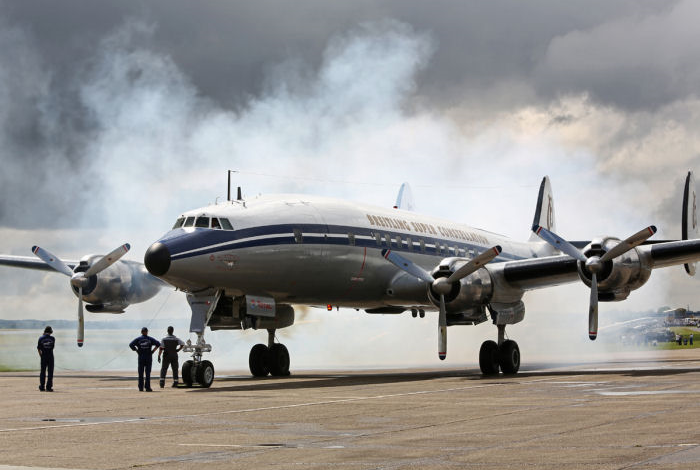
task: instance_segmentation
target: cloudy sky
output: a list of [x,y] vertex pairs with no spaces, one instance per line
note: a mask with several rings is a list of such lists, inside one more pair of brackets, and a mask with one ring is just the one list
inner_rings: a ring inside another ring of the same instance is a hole
[[[602,234],[624,237],[654,222],[661,238],[679,237],[682,182],[688,169],[700,169],[700,30],[696,26],[700,5],[690,1],[510,1],[474,2],[404,0],[336,2],[320,1],[95,1],[0,1],[0,251],[25,256],[36,243],[67,259],[105,252],[128,240],[133,246],[129,259],[141,260],[146,247],[170,226],[178,213],[226,197],[226,169],[240,170],[235,179],[247,196],[277,192],[314,193],[390,206],[402,181],[411,183],[418,211],[449,218],[521,239],[527,238],[539,182],[546,173],[552,180],[559,234],[578,241]],[[62,276],[0,267],[0,318],[71,318],[76,302]],[[601,312],[689,304],[696,309],[697,286],[676,268],[653,273],[652,280],[623,304],[601,305]],[[529,294],[527,321],[513,329],[539,328],[553,315],[580,310],[581,332],[585,333],[588,290],[578,285]],[[363,317],[352,326],[359,341],[367,341],[367,329],[427,336],[431,358],[434,325]],[[149,304],[129,308],[130,318],[152,318],[155,311],[185,320],[189,314],[182,294],[163,294]],[[494,332],[482,325],[476,333],[456,332],[477,345]],[[311,313],[309,321],[331,323]]]

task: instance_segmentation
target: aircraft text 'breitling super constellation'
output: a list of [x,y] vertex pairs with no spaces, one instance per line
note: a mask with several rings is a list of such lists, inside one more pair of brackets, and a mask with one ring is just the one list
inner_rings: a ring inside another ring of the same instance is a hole
[[652,225],[625,239],[606,236],[583,242],[569,242],[556,235],[552,190],[547,176],[540,185],[530,240],[521,243],[493,233],[445,220],[420,215],[402,208],[384,208],[328,198],[294,195],[261,196],[251,200],[239,199],[185,212],[178,217],[172,229],[145,252],[145,267],[153,275],[185,292],[192,311],[190,330],[198,335],[197,344],[187,346],[194,358],[183,365],[183,381],[209,387],[214,379],[214,366],[201,356],[212,349],[204,340],[204,329],[263,329],[268,331],[268,344],[257,344],[250,350],[249,365],[253,376],[288,375],[290,361],[287,347],[275,341],[275,330],[294,324],[294,305],[332,306],[362,309],[369,313],[410,313],[424,317],[425,311],[437,311],[438,356],[443,360],[447,353],[447,326],[480,324],[490,319],[497,329],[497,340],[484,341],[479,352],[480,370],[486,375],[518,372],[520,365],[520,352],[517,342],[505,339],[505,326],[522,321],[526,310],[522,299],[525,291],[579,281],[590,287],[589,338],[596,339],[598,326],[598,301],[620,301],[647,282],[653,269],[683,264],[688,274],[695,275],[694,262],[700,259],[693,174],[687,173],[682,214],[682,240],[652,242],[648,240],[657,230]]

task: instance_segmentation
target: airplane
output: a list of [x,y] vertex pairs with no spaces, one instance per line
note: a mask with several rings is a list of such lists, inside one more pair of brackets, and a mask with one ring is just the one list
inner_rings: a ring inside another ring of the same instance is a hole
[[214,379],[214,365],[201,357],[212,348],[203,338],[206,326],[213,330],[263,329],[268,331],[267,344],[255,344],[249,352],[249,367],[253,377],[289,375],[290,356],[286,346],[275,341],[275,330],[294,325],[294,305],[363,309],[369,314],[398,314],[406,311],[423,316],[426,311],[438,311],[438,357],[444,360],[447,350],[447,326],[480,324],[490,319],[497,328],[497,341],[487,340],[480,347],[479,364],[483,375],[516,374],[521,366],[519,344],[505,337],[506,326],[523,321],[526,309],[522,300],[525,291],[580,281],[590,288],[589,337],[594,341],[598,332],[598,301],[620,301],[647,282],[653,269],[682,264],[690,275],[695,275],[695,262],[700,260],[694,179],[691,171],[686,178],[683,207],[682,240],[653,243],[647,241],[657,230],[652,225],[623,240],[608,235],[584,242],[569,242],[556,234],[552,191],[549,177],[543,177],[539,190],[530,240],[520,243],[495,233],[404,210],[378,207],[335,199],[300,195],[272,195],[243,200],[239,187],[238,198],[181,213],[172,228],[148,248],[143,259],[148,272],[186,293],[191,310],[190,332],[197,333],[197,344],[188,343],[186,349],[193,357],[182,365],[183,382],[209,387]]
[[60,272],[70,278],[70,285],[74,294],[78,297],[77,346],[82,347],[84,343],[84,321],[83,302],[87,303],[85,309],[92,313],[122,313],[129,305],[146,301],[155,296],[166,283],[148,273],[142,263],[119,259],[131,249],[128,243],[116,248],[106,255],[86,255],[78,261],[64,261],[39,246],[32,246],[32,253],[40,259],[24,256],[0,255],[0,265],[30,269]]

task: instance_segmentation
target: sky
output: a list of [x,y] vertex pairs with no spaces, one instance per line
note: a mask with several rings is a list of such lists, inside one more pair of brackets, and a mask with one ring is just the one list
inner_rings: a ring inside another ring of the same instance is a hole
[[[333,196],[390,207],[402,182],[411,184],[417,212],[446,218],[527,240],[541,177],[548,174],[552,181],[559,234],[576,241],[602,235],[627,236],[652,223],[659,227],[658,239],[679,238],[682,186],[687,171],[700,168],[700,54],[699,3],[688,1],[417,1],[413,0],[332,2],[321,0],[203,1],[168,0],[135,2],[74,0],[0,1],[0,253],[26,255],[35,243],[70,261],[91,253],[105,253],[127,241],[133,246],[126,258],[141,261],[146,248],[170,227],[180,212],[226,198],[226,170],[237,170],[233,180],[249,198],[261,193],[293,192]],[[316,339],[332,348],[335,331],[352,340],[347,348],[377,349],[386,363],[416,362],[405,341],[387,342],[386,337],[406,337],[425,344],[426,362],[434,359],[434,325],[397,318],[377,318],[348,313],[344,320],[310,311],[301,323],[286,333],[313,365],[321,365],[304,345]],[[0,318],[73,318],[77,303],[62,275],[0,267]],[[526,294],[527,320],[511,328],[522,336],[556,322],[552,318],[570,314],[585,337],[588,290],[576,284]],[[655,271],[650,281],[622,304],[601,304],[601,317],[622,310],[647,310],[666,305],[696,307],[697,282],[685,276],[681,267]],[[189,312],[182,293],[166,292],[147,303],[128,308],[128,318],[179,317],[184,332]],[[449,333],[473,349],[496,333],[484,325]]]

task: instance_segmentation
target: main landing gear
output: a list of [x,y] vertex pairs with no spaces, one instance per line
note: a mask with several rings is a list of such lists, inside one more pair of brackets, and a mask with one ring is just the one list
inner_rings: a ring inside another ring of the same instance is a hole
[[268,329],[268,344],[257,344],[252,347],[249,356],[249,366],[251,374],[256,377],[264,377],[269,374],[273,376],[286,376],[290,375],[289,369],[290,361],[288,350],[283,344],[274,342],[275,336],[275,329]]
[[207,360],[202,360],[202,353],[211,351],[211,345],[205,343],[202,333],[197,333],[198,339],[194,346],[189,339],[186,344],[183,350],[185,352],[192,352],[192,359],[184,362],[182,368],[181,374],[183,383],[190,388],[195,382],[204,388],[208,388],[212,385],[214,378],[214,368],[212,363]]
[[497,325],[498,329],[498,343],[491,340],[485,341],[480,348],[479,359],[480,369],[484,375],[498,375],[499,369],[505,374],[514,374],[518,372],[520,365],[520,353],[519,348],[516,342],[512,340],[505,340],[505,325]]

